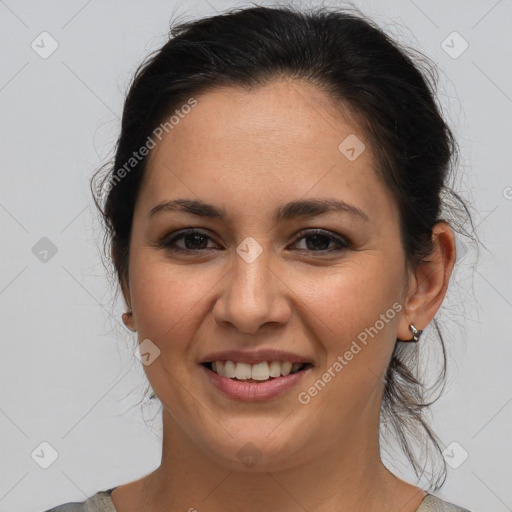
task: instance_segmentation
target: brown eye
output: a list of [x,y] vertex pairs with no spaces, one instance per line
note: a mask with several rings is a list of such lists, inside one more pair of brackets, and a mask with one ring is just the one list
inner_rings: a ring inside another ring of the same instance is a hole
[[[312,252],[333,252],[348,249],[349,245],[344,239],[336,235],[336,236],[327,231],[317,229],[305,232],[302,236],[297,239],[295,243],[301,240],[310,240],[311,243],[306,242],[306,250]],[[328,248],[333,241],[335,243],[335,247],[333,250]]]
[[[343,251],[350,248],[350,244],[343,238],[328,231],[316,229],[303,232],[294,244],[302,240],[306,240],[306,245],[305,249],[299,249],[309,252],[319,253]],[[168,250],[192,253],[212,249],[212,247],[207,247],[208,241],[213,239],[201,231],[194,229],[188,229],[178,233],[171,237],[166,237],[157,245]],[[183,239],[183,245],[176,244]],[[333,243],[335,247],[330,247]]]
[[[213,240],[209,236],[200,231],[192,229],[189,229],[181,232],[171,238],[166,238],[158,245],[166,249],[187,252],[192,252],[199,251],[203,249],[208,249],[206,246],[208,239]],[[179,246],[176,243],[180,240],[183,239],[185,247]]]

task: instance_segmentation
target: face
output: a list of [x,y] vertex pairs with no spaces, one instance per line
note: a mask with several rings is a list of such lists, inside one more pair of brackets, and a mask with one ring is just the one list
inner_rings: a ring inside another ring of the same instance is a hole
[[[203,454],[229,467],[243,469],[239,449],[257,450],[260,470],[283,468],[310,460],[328,450],[345,450],[377,435],[384,374],[394,347],[407,278],[403,249],[400,239],[398,210],[391,194],[378,175],[370,144],[358,127],[316,87],[302,82],[283,80],[250,92],[233,88],[221,88],[196,96],[198,104],[171,129],[151,152],[136,205],[130,245],[129,280],[126,297],[133,310],[133,325],[153,360],[143,367],[154,391],[188,443]],[[229,356],[236,362],[251,354],[265,349],[283,351],[294,355],[266,354],[262,361],[307,360],[308,366],[293,377],[282,377],[283,389],[275,395],[276,380],[251,383],[268,390],[244,399],[227,393],[237,393],[231,379],[224,392],[217,387],[209,369],[202,364],[214,352],[237,350],[243,355]],[[201,209],[153,208],[176,199],[205,202],[224,212],[225,216],[207,215]],[[285,208],[291,203],[315,200],[339,202],[344,208],[312,211],[306,207]]]

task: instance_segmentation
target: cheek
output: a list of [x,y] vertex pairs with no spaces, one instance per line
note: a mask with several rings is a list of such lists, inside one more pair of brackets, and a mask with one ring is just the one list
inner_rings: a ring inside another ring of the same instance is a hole
[[149,346],[150,353],[155,354],[150,364],[145,364],[143,368],[153,389],[168,411],[176,411],[190,407],[189,394],[182,392],[183,383],[188,382],[190,366],[182,363],[190,359],[190,343],[197,335],[203,316],[209,313],[205,310],[204,300],[208,290],[211,290],[218,278],[207,272],[199,273],[180,265],[172,265],[161,256],[157,258],[152,254],[145,254],[141,249],[132,262],[130,281],[132,300],[136,314],[137,332],[140,343],[147,339],[151,340],[158,349]]
[[[351,263],[329,272],[320,279],[316,278],[311,280],[302,278],[298,281],[294,288],[298,295],[304,299],[310,309],[334,337],[339,336],[338,340],[335,344],[341,344],[349,338],[353,338],[370,326],[374,325],[381,315],[386,313],[400,298],[403,276],[395,269],[390,266],[383,265],[381,255],[368,255],[356,263]],[[386,317],[385,328],[379,321],[380,330],[389,331],[396,325],[396,306]]]
[[132,263],[133,272],[130,277],[130,283],[134,309],[137,313],[137,326],[140,336],[155,340],[156,344],[173,341],[173,347],[177,347],[176,342],[182,339],[184,344],[187,339],[187,330],[193,336],[196,320],[207,290],[212,288],[215,281],[214,276],[207,272],[194,272],[192,268],[188,268],[184,265],[172,265],[161,256],[157,258],[151,254],[146,254],[141,250]]
[[[312,392],[322,396],[317,403],[330,414],[347,418],[352,414],[357,415],[368,402],[379,398],[375,392],[381,388],[382,379],[395,345],[399,314],[402,308],[399,300],[403,276],[395,269],[383,265],[379,257],[368,256],[364,265],[346,267],[323,280],[309,283],[303,282],[303,297],[307,297],[307,304],[311,317],[315,317],[315,336],[318,349],[324,354],[320,362],[322,375],[321,380]],[[306,291],[314,289],[314,294]]]

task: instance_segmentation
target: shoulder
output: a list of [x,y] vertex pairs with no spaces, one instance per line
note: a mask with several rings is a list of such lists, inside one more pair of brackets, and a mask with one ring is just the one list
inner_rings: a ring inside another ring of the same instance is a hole
[[470,512],[468,509],[462,508],[451,503],[445,501],[431,494],[427,494],[415,512]]
[[114,506],[110,496],[111,489],[108,490],[100,491],[85,500],[81,502],[71,502],[56,506],[44,512],[117,512]]

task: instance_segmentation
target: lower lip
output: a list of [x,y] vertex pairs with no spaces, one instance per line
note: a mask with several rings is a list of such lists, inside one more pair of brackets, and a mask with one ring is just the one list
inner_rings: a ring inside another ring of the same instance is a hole
[[234,380],[226,377],[221,376],[202,365],[200,365],[211,383],[222,393],[231,399],[250,402],[255,401],[266,400],[277,396],[289,390],[300,383],[306,374],[311,370],[311,366],[302,371],[262,382],[247,382]]

